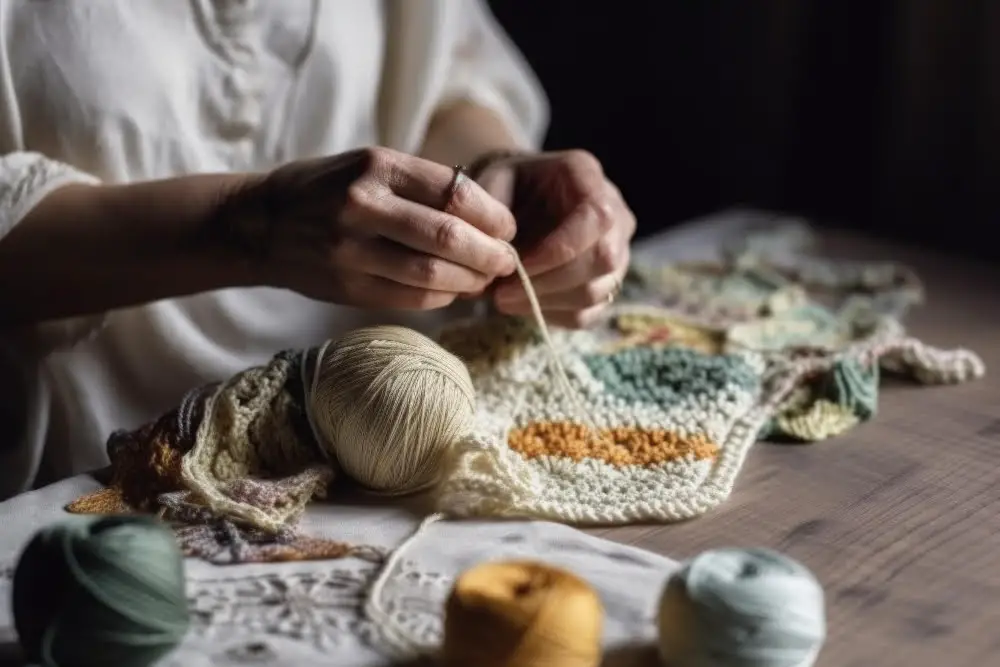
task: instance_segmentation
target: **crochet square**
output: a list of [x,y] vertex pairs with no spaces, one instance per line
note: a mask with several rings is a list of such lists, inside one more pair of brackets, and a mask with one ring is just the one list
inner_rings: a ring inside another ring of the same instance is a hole
[[[759,409],[765,365],[762,356],[751,352],[704,351],[713,344],[710,332],[695,337],[680,327],[675,337],[666,317],[640,336],[620,333],[636,325],[623,314],[608,331],[556,331],[552,338],[561,363],[579,399],[579,408],[559,391],[548,349],[527,322],[507,319],[489,320],[452,328],[439,341],[468,364],[480,403],[475,432],[462,446],[456,465],[439,488],[439,509],[452,514],[487,516],[527,516],[583,524],[601,524],[689,519],[711,509],[727,497],[746,452],[768,416]],[[596,433],[578,418],[581,408],[600,431]]]

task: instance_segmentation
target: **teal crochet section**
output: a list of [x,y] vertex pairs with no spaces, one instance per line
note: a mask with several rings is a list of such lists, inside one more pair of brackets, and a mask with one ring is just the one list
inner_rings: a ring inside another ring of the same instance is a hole
[[862,420],[871,419],[877,412],[879,384],[879,367],[877,363],[866,365],[855,359],[845,359],[837,362],[825,377],[822,390],[824,397],[850,410]]
[[756,392],[760,386],[760,378],[744,360],[734,355],[706,355],[686,348],[665,348],[635,347],[604,355],[587,355],[584,359],[591,372],[611,394],[626,401],[666,406],[678,401],[700,395],[710,395],[724,401],[729,393]]
[[[830,401],[850,411],[861,421],[870,420],[877,414],[880,374],[878,363],[866,364],[857,359],[843,359],[838,361],[818,380],[814,382],[807,388],[808,394],[806,399],[789,408],[786,413],[803,414],[819,400]],[[780,426],[781,420],[779,415],[769,420],[762,428],[758,435],[758,439],[764,439],[796,435],[787,432]]]

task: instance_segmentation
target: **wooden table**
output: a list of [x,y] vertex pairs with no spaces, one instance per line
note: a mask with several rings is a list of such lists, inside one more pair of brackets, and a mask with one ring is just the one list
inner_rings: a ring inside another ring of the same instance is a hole
[[[751,452],[731,499],[712,514],[680,525],[597,529],[596,534],[681,559],[719,546],[761,546],[779,549],[809,565],[824,584],[828,601],[828,638],[818,667],[983,667],[1000,664],[1000,349],[1000,270],[846,235],[834,235],[823,243],[822,253],[859,259],[889,259],[911,264],[926,282],[928,303],[909,316],[909,331],[927,342],[942,347],[965,347],[980,353],[989,370],[986,379],[964,385],[940,387],[889,386],[883,390],[878,417],[842,437],[812,445],[757,445]],[[649,664],[649,657],[637,655],[614,663]]]

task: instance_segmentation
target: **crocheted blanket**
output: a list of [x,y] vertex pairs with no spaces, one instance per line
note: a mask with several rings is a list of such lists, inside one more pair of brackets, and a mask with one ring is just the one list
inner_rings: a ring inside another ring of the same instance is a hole
[[[600,438],[578,419],[579,411],[558,391],[550,352],[532,322],[498,316],[451,325],[437,340],[466,363],[478,394],[475,431],[458,444],[434,498],[439,511],[453,516],[530,517],[580,524],[614,524],[644,521],[669,522],[697,517],[726,500],[749,449],[759,439],[810,442],[831,438],[876,415],[880,377],[890,373],[928,384],[963,382],[984,375],[983,362],[970,350],[939,350],[907,335],[901,322],[908,309],[922,300],[922,286],[911,269],[891,263],[851,263],[777,251],[809,240],[800,226],[749,235],[726,249],[720,262],[632,267],[620,302],[605,324],[592,330],[551,332],[559,359]],[[263,367],[249,369],[228,381],[192,390],[174,411],[139,429],[112,434],[107,445],[113,471],[107,488],[73,502],[67,509],[79,513],[155,512],[173,523],[185,553],[217,563],[335,558],[351,555],[377,559],[381,554],[371,548],[311,538],[295,528],[306,503],[324,498],[341,476],[316,444],[306,417],[304,377],[317,350],[281,352]],[[220,497],[247,509],[238,515],[218,510]]]

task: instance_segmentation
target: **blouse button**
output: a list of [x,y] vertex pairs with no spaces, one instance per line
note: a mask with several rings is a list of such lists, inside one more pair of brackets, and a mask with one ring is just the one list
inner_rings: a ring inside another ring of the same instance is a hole
[[262,107],[259,90],[254,76],[245,69],[240,68],[232,71],[225,79],[225,88],[231,104],[224,133],[230,139],[238,139],[246,136],[253,132],[260,123],[262,116]]
[[259,126],[260,118],[260,113],[254,113],[254,109],[246,109],[239,113],[235,114],[226,122],[221,127],[222,134],[224,138],[231,141],[235,141],[248,138]]

